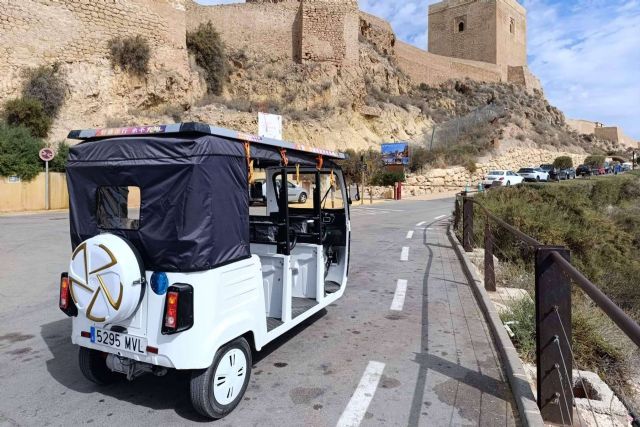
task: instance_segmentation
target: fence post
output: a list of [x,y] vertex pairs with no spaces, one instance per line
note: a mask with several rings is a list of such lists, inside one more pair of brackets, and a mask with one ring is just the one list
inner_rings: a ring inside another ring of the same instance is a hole
[[484,273],[485,289],[488,291],[495,292],[496,290],[495,274],[493,254],[493,238],[491,230],[489,217],[487,218],[485,223],[484,242]]
[[463,199],[463,247],[466,252],[473,252],[473,203],[471,199],[465,196]]
[[537,401],[544,421],[559,424],[572,425],[573,411],[571,339],[571,295],[570,280],[551,256],[553,252],[557,252],[565,259],[570,260],[570,253],[563,247],[537,247],[535,270],[535,309],[536,331]]

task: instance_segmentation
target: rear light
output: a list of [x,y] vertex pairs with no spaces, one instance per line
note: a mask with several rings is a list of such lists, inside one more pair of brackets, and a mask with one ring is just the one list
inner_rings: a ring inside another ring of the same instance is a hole
[[81,331],[81,337],[87,338],[91,338],[91,336],[90,332],[86,331]]
[[71,293],[70,286],[71,284],[67,273],[63,272],[60,279],[59,298],[59,308],[68,316],[77,316],[77,308],[74,303],[71,297]]
[[500,181],[504,181],[504,177],[500,177],[499,180]]
[[166,300],[166,308],[164,325],[166,328],[175,329],[176,327],[178,307],[179,294],[176,292],[168,292]]
[[167,291],[165,299],[165,305],[162,328],[161,330],[162,334],[172,334],[190,329],[193,325],[194,321],[193,294],[193,288],[191,285],[178,283],[170,286]]
[[150,346],[147,346],[146,349],[147,353],[158,354],[158,348]]

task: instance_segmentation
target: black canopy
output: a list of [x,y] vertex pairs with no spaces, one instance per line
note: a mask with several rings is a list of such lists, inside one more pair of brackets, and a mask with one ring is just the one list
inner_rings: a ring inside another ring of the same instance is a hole
[[[90,237],[106,232],[121,236],[133,244],[140,253],[146,270],[177,272],[201,271],[249,257],[249,203],[247,158],[244,143],[248,139],[202,132],[191,125],[190,131],[183,131],[184,127],[173,132],[148,132],[101,134],[99,130],[73,131],[68,137],[86,140],[70,149],[67,173],[70,202],[70,229],[73,248]],[[120,204],[123,192],[104,191],[105,188],[139,187],[141,196],[140,215],[135,227],[105,227],[98,217],[100,213]],[[281,146],[271,140],[268,144],[250,140],[251,158],[262,167],[282,165]],[[290,165],[315,166],[318,153],[289,148],[285,151]],[[332,165],[331,160],[325,160],[325,166]]]

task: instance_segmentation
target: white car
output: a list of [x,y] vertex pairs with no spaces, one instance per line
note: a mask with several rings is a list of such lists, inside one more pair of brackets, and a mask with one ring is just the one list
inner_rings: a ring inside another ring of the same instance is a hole
[[549,180],[549,173],[544,171],[539,168],[522,168],[518,170],[518,175],[524,178],[525,181],[535,181],[537,182],[541,181],[545,181],[545,182]]
[[[332,304],[343,295],[347,282],[351,226],[344,175],[336,161],[346,156],[333,151],[304,148],[291,143],[244,134],[199,123],[177,124],[116,129],[72,131],[68,137],[83,140],[71,149],[67,171],[71,205],[70,232],[73,250],[68,271],[61,274],[59,308],[72,319],[71,341],[80,347],[78,360],[82,374],[93,383],[107,384],[122,376],[132,380],[144,374],[163,375],[172,369],[190,372],[189,395],[196,411],[211,419],[223,418],[239,404],[249,383],[254,352]],[[250,215],[248,191],[254,160],[266,172],[260,191],[266,204],[266,216]],[[302,194],[284,183],[298,179],[312,190],[307,204],[300,205]]]
[[512,171],[508,170],[494,170],[489,172],[483,181],[484,188],[488,187],[507,186],[521,184],[523,181],[525,179]]

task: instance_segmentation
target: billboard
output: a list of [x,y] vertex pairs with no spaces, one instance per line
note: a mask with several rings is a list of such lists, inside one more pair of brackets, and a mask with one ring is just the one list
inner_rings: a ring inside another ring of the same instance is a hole
[[408,143],[404,142],[399,142],[395,143],[386,143],[381,145],[382,159],[386,165],[408,165],[409,161],[409,147]]

